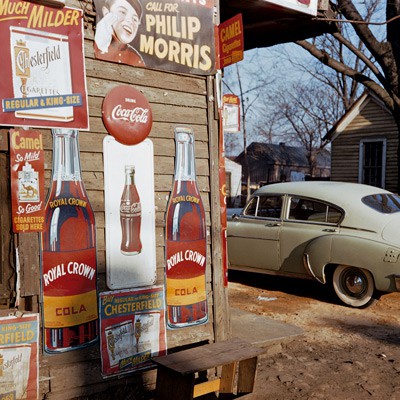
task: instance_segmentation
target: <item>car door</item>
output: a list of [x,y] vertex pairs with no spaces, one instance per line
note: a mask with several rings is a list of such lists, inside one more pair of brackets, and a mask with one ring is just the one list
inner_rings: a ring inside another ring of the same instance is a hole
[[281,265],[280,272],[285,273],[291,273],[303,275],[307,273],[304,268],[303,257],[304,251],[308,243],[315,238],[327,235],[335,235],[339,233],[340,229],[340,222],[343,218],[345,212],[331,204],[321,201],[298,196],[288,196],[287,207],[284,213],[283,218],[280,235],[280,261]]
[[234,217],[233,220],[228,222],[228,256],[231,266],[256,268],[263,269],[277,270],[280,266],[279,257],[279,236],[280,238],[282,203],[283,197],[280,195],[259,194],[251,199],[241,215]]

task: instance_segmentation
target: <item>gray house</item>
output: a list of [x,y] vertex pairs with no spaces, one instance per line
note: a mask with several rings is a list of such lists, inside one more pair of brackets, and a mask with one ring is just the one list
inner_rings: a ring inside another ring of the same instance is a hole
[[[317,156],[312,175],[307,157],[307,150],[303,147],[289,146],[283,143],[277,144],[272,144],[253,142],[247,148],[248,161],[250,174],[250,181],[251,189],[254,190],[266,184],[285,181],[294,181],[305,180],[310,178],[325,179],[329,179],[330,175],[330,152],[324,148]],[[244,151],[234,160],[243,166],[242,184],[246,184],[245,179],[246,174],[245,172]]]
[[398,176],[397,163],[398,134],[394,118],[382,102],[370,93],[366,92],[356,101],[350,109],[334,126],[326,135],[326,139],[331,141],[331,179],[336,181],[357,182],[385,188],[396,193]]

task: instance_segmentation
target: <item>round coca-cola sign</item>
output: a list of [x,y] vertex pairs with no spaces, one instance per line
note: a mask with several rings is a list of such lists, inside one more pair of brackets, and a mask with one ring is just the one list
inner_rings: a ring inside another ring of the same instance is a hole
[[108,132],[119,142],[126,145],[134,145],[143,141],[150,133],[152,125],[152,112],[149,103],[142,93],[136,89],[128,85],[121,85],[110,90],[103,101],[102,110],[102,115],[104,124]]

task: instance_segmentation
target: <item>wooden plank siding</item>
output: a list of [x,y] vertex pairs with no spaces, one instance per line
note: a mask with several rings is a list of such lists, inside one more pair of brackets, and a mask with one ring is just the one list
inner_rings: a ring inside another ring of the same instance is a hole
[[366,104],[354,118],[336,138],[332,141],[331,156],[331,179],[335,181],[358,182],[359,178],[359,169],[360,143],[363,139],[374,138],[385,138],[387,142],[386,157],[386,165],[385,188],[393,192],[397,192],[397,156],[398,136],[397,127],[391,114],[379,104],[370,97]]
[[[218,123],[214,100],[214,77],[193,76],[134,67],[96,60],[93,51],[93,1],[84,2],[71,0],[66,5],[79,8],[86,7],[84,47],[90,121],[90,130],[79,132],[79,140],[82,176],[96,220],[99,291],[107,291],[105,275],[106,263],[103,145],[103,140],[108,134],[102,121],[101,109],[103,100],[109,90],[119,85],[131,85],[142,92],[150,104],[153,116],[153,126],[149,137],[154,145],[156,232],[156,250],[157,284],[164,284],[165,262],[165,214],[173,182],[175,153],[175,143],[173,129],[176,124],[187,124],[194,128],[195,137],[196,174],[206,214],[207,236],[207,254],[206,285],[209,310],[209,322],[201,326],[167,331],[168,349],[199,343],[226,339],[230,334],[227,292],[222,283],[221,239],[218,168]],[[105,380],[101,377],[101,363],[99,349],[97,345],[86,349],[58,354],[40,354],[40,398],[66,400],[82,396],[86,396],[120,386],[132,386],[141,389],[155,386],[155,370],[130,374],[121,378],[112,378]],[[21,281],[22,304],[26,306],[25,310],[40,312],[40,285],[39,234],[15,235],[15,243],[20,236],[21,268],[24,272]],[[50,129],[37,129],[42,132],[45,151],[45,190],[49,189],[52,169],[52,138]],[[0,129],[0,151],[8,152],[8,129]]]

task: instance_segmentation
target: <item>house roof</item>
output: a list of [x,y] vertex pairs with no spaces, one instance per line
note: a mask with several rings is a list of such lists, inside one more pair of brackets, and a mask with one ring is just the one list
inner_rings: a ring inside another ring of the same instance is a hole
[[[245,50],[261,47],[266,47],[274,45],[313,37],[327,33],[337,32],[337,28],[334,23],[317,19],[313,16],[274,4],[266,0],[220,0],[221,22],[225,21],[237,14],[242,13],[244,32],[244,42]],[[319,1],[318,14],[317,16],[321,18],[327,17],[334,18],[334,14],[327,6],[325,10],[322,9],[324,1]]]
[[331,141],[331,142],[335,140],[357,116],[360,114],[364,107],[372,101],[379,105],[384,110],[389,113],[391,113],[380,99],[379,99],[373,94],[367,91],[365,91],[354,103],[350,108],[334,125],[327,133],[323,138],[323,140]]
[[[281,165],[304,166],[304,167],[308,166],[307,155],[307,151],[304,147],[292,146],[288,146],[282,143],[280,144],[273,144],[254,142],[248,146],[247,151],[249,161],[262,162],[263,164],[276,165],[276,164]],[[330,152],[324,148],[317,156],[317,166],[322,167],[330,167]],[[236,157],[235,161],[241,163],[244,157],[244,152]]]

